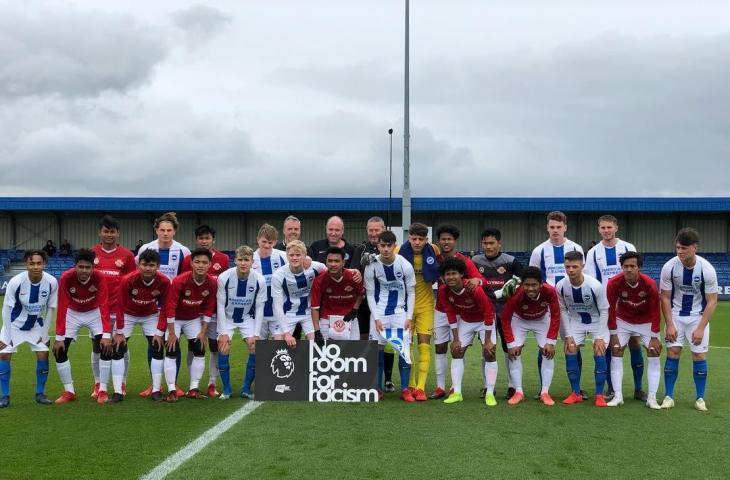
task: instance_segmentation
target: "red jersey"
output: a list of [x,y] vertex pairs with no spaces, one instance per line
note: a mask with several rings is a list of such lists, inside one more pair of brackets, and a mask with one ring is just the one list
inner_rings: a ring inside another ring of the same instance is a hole
[[353,308],[358,298],[364,296],[364,289],[363,282],[358,283],[354,281],[352,271],[344,269],[342,278],[338,281],[334,279],[327,273],[316,276],[311,287],[310,298],[310,305],[312,309],[320,309],[320,318],[329,318],[330,315],[336,315],[343,316],[349,313]]
[[[229,256],[217,250],[212,250],[213,257],[207,273],[215,279],[222,273],[229,269]],[[186,255],[182,262],[180,273],[185,272],[192,271],[192,255]]]
[[216,309],[217,281],[211,276],[207,274],[203,282],[200,286],[194,281],[192,272],[186,272],[177,276],[173,281],[166,300],[165,313],[158,324],[158,330],[164,332],[169,321],[176,320],[185,321],[198,319],[202,316],[204,321],[208,322]]
[[439,287],[438,294],[438,301],[445,306],[445,311],[449,324],[453,325],[457,323],[457,315],[466,322],[471,323],[477,323],[483,321],[485,325],[490,326],[494,324],[495,313],[491,302],[482,289],[478,287],[471,291],[466,288],[467,282],[464,280],[462,289],[459,293],[454,292],[451,288],[444,284]]
[[100,271],[92,270],[90,277],[86,283],[81,283],[78,279],[75,269],[72,267],[63,273],[59,282],[58,307],[56,322],[56,337],[65,337],[67,311],[70,309],[77,312],[89,312],[99,307],[104,334],[111,334],[111,324],[108,300],[108,290],[105,277]]
[[560,307],[558,298],[555,288],[544,282],[536,300],[530,299],[524,291],[522,287],[519,287],[513,296],[508,299],[504,306],[502,313],[501,322],[503,329],[505,342],[510,343],[514,341],[514,337],[511,325],[513,314],[526,321],[534,321],[542,319],[548,312],[550,316],[550,321],[547,335],[547,339],[556,340],[558,335],[560,324]]
[[[481,279],[481,275],[477,268],[470,258],[458,252],[453,255],[457,258],[461,259],[465,263],[466,267],[464,278],[468,279],[477,278]],[[445,307],[439,295],[437,299],[435,310],[441,312],[446,312]],[[438,282],[439,288],[443,285],[443,281],[439,278]],[[445,258],[442,256],[439,257],[439,263]]]
[[91,249],[96,255],[94,262],[94,269],[102,273],[107,280],[108,294],[108,300],[110,312],[116,313],[117,309],[118,295],[118,288],[122,277],[129,273],[135,271],[137,267],[135,261],[134,254],[123,246],[118,245],[112,251],[105,251],[101,244],[96,244]]
[[171,283],[167,277],[158,271],[149,285],[143,281],[141,273],[137,270],[123,277],[120,284],[118,293],[119,299],[116,317],[116,326],[118,330],[124,327],[124,314],[139,317],[145,317],[160,313],[160,319],[165,315],[165,302]]
[[616,317],[631,324],[642,324],[651,323],[651,331],[658,334],[660,330],[660,306],[658,290],[655,281],[646,275],[640,273],[637,284],[632,286],[627,283],[623,272],[610,279],[607,286],[607,296],[609,304],[609,316],[608,325],[610,330],[617,330]]

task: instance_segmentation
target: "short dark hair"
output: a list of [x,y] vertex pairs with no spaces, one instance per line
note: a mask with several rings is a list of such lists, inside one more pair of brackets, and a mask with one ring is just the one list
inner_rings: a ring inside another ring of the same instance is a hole
[[583,253],[577,250],[573,250],[573,251],[566,252],[564,255],[564,261],[579,261],[583,263],[584,259]]
[[501,231],[496,228],[490,227],[485,229],[484,229],[481,234],[480,238],[483,239],[487,237],[494,237],[497,241],[501,241]]
[[521,276],[521,281],[523,282],[528,279],[533,279],[538,280],[541,284],[543,281],[542,271],[537,267],[532,266],[524,267]]
[[160,256],[158,251],[152,249],[148,249],[139,254],[139,262],[153,263],[160,264]]
[[633,251],[627,251],[619,256],[619,261],[622,266],[626,260],[634,258],[637,260],[637,264],[640,269],[643,265],[643,257],[640,253]]
[[191,253],[191,261],[195,259],[195,258],[199,256],[203,256],[207,257],[209,261],[212,261],[212,254],[208,249],[200,248],[195,248]]
[[457,271],[463,276],[466,271],[466,266],[464,261],[457,257],[450,257],[441,262],[439,266],[439,273],[442,277],[448,271]]
[[103,228],[120,230],[120,222],[116,218],[109,215],[105,215],[100,219],[98,227],[99,229]]
[[428,228],[425,224],[416,222],[410,225],[408,229],[408,235],[414,235],[428,237]]
[[48,257],[45,251],[41,250],[26,250],[23,256],[23,262],[26,262],[36,255],[41,256],[44,264],[48,261]]
[[618,221],[616,217],[612,215],[608,214],[606,214],[598,218],[598,225],[602,222],[610,222],[616,224],[614,225],[618,225]]
[[700,240],[699,234],[695,229],[691,228],[682,228],[677,234],[675,239],[675,243],[678,243],[683,246],[690,246],[695,244],[699,244]]
[[450,234],[457,241],[460,235],[460,230],[455,225],[447,224],[446,225],[442,225],[438,227],[435,234],[437,239],[440,238],[441,234],[446,233]]
[[331,254],[340,255],[344,261],[345,253],[345,252],[343,248],[337,247],[335,246],[331,246],[327,248],[325,252],[327,257]]
[[74,264],[78,264],[81,261],[86,261],[93,264],[95,259],[96,259],[96,255],[94,251],[86,248],[82,248],[77,251],[74,257]]
[[379,242],[387,244],[395,244],[397,240],[396,236],[393,232],[389,230],[384,230],[386,231],[381,232],[378,237]]
[[563,212],[559,211],[552,211],[547,214],[547,221],[557,221],[562,222],[562,223],[567,225],[567,217]]
[[204,224],[197,227],[194,232],[196,238],[201,236],[204,235],[210,234],[214,239],[216,235],[216,230],[211,227],[208,225]]

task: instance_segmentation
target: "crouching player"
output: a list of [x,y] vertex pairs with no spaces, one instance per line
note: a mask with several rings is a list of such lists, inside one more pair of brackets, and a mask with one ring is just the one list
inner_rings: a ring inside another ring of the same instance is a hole
[[552,406],[555,402],[548,393],[554,372],[554,364],[555,346],[560,326],[560,308],[557,293],[552,286],[542,281],[542,273],[538,267],[524,267],[521,277],[522,284],[504,306],[501,319],[505,340],[508,346],[510,375],[514,384],[515,393],[507,403],[514,406],[524,400],[524,392],[522,386],[522,371],[521,354],[528,333],[532,331],[537,341],[542,360],[540,365],[541,383],[540,399],[545,405]]
[[611,375],[615,396],[607,405],[613,407],[623,404],[622,384],[623,376],[623,353],[632,336],[639,336],[647,350],[648,364],[648,392],[646,405],[653,409],[659,409],[656,398],[660,377],[660,355],[662,347],[659,339],[660,321],[659,295],[654,280],[640,272],[642,265],[642,256],[638,253],[631,250],[619,256],[622,272],[611,279],[607,287],[607,294],[609,305],[609,327],[611,334],[612,357],[611,362]]
[[[378,373],[377,385],[382,386],[385,361],[384,348],[386,341],[384,335],[385,329],[401,329],[412,334],[416,279],[413,267],[405,258],[395,253],[396,241],[395,233],[385,230],[379,236],[378,244],[379,256],[365,268],[364,279],[368,305],[372,314],[371,338],[378,340],[379,348]],[[399,369],[401,385],[401,399],[407,402],[415,402],[415,398],[408,388],[411,367],[401,355],[399,359]],[[410,334],[403,337],[403,351],[410,351]]]
[[469,289],[468,281],[464,280],[466,265],[462,259],[454,257],[444,260],[439,266],[439,271],[444,283],[439,289],[438,294],[439,304],[444,307],[452,335],[451,350],[452,354],[451,371],[453,391],[443,402],[449,404],[463,401],[462,388],[462,381],[464,373],[464,353],[471,344],[475,335],[484,331],[483,356],[485,360],[485,376],[487,380],[487,389],[485,401],[488,406],[497,406],[494,391],[498,368],[496,360],[496,336],[495,315],[491,302],[481,288]]
[[229,269],[219,275],[217,280],[218,368],[223,385],[223,393],[218,397],[222,400],[228,400],[232,393],[229,358],[231,341],[236,330],[240,333],[247,345],[249,351],[241,397],[252,399],[251,387],[255,371],[255,342],[260,337],[265,304],[267,300],[267,289],[265,277],[252,268],[254,251],[248,246],[241,246],[236,249],[235,258],[235,267]]
[[595,407],[607,407],[603,393],[607,375],[606,350],[609,343],[608,316],[609,305],[601,283],[591,276],[583,274],[584,262],[582,253],[577,250],[565,253],[564,262],[566,277],[559,281],[556,286],[561,312],[561,324],[565,346],[567,375],[571,386],[571,394],[561,402],[568,405],[583,402],[580,385],[581,372],[578,354],[585,341],[589,333],[593,339],[594,369],[596,387]]
[[[323,339],[328,340],[341,331],[350,333],[344,335],[340,335],[340,339],[359,340],[360,334],[357,319],[358,310],[363,299],[364,291],[362,280],[356,281],[353,271],[344,269],[344,259],[345,251],[338,247],[329,247],[326,252],[326,259],[327,273],[316,277],[313,283],[311,293],[311,311],[313,324],[315,331],[321,331]],[[337,325],[333,322],[335,316],[335,322],[342,324]]]
[[192,271],[179,275],[173,280],[171,289],[166,302],[165,315],[158,324],[156,335],[153,341],[158,346],[162,340],[162,336],[167,332],[165,341],[166,355],[164,362],[164,373],[168,388],[167,402],[176,402],[178,397],[176,391],[176,364],[180,354],[179,337],[184,334],[188,342],[188,348],[192,350],[194,355],[190,369],[190,386],[187,394],[188,398],[207,399],[199,390],[199,383],[205,369],[205,344],[207,336],[207,326],[216,307],[217,282],[207,272],[212,258],[211,251],[204,249],[196,249],[191,253],[192,261]]
[[46,405],[52,403],[44,394],[49,369],[48,352],[48,330],[51,317],[57,305],[58,287],[56,279],[44,271],[47,256],[42,250],[29,250],[23,255],[27,271],[16,275],[8,282],[2,308],[2,329],[0,333],[0,409],[10,406],[10,391],[11,357],[23,343],[27,343],[32,351],[36,352],[36,385],[35,402]]
[[150,397],[154,402],[163,400],[161,389],[164,365],[164,347],[161,338],[155,344],[153,340],[159,323],[165,315],[164,308],[171,283],[168,277],[158,271],[160,260],[160,255],[158,251],[149,249],[141,253],[139,257],[139,265],[137,270],[124,276],[120,282],[118,301],[118,311],[116,315],[116,330],[123,333],[125,341],[114,353],[116,359],[124,355],[126,351],[126,345],[133,332],[135,325],[140,325],[143,333],[147,340],[149,354],[151,355],[150,368],[152,379],[152,392]]

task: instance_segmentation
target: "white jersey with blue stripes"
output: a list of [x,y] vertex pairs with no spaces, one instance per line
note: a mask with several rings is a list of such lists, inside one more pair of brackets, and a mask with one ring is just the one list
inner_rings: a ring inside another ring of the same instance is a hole
[[254,335],[258,336],[263,316],[263,309],[267,299],[267,288],[264,276],[252,269],[246,278],[239,278],[236,266],[227,270],[218,276],[217,309],[218,332],[230,335],[233,327],[239,326],[249,319],[253,319],[255,323]]
[[693,268],[686,268],[677,256],[671,259],[662,267],[660,279],[660,291],[671,291],[672,316],[684,317],[701,315],[706,307],[708,294],[717,294],[719,290],[716,272],[713,266],[706,260],[698,255],[695,255],[696,261]]
[[174,240],[169,248],[161,249],[157,239],[140,247],[135,260],[139,264],[139,257],[141,253],[148,249],[157,251],[160,255],[160,260],[159,271],[171,280],[175,278],[179,274],[184,258],[191,254],[190,250],[185,246]]
[[47,333],[49,319],[45,317],[49,308],[57,309],[58,297],[58,281],[51,275],[44,271],[39,282],[35,283],[31,282],[28,272],[23,272],[12,277],[7,286],[2,308],[3,326],[3,343],[10,345],[11,327],[24,331],[29,331],[37,326],[43,327]]
[[569,322],[576,324],[597,325],[599,329],[605,329],[608,333],[608,315],[609,305],[605,290],[598,280],[584,273],[583,283],[577,287],[573,285],[568,277],[563,278],[556,286],[561,312],[561,321],[564,326]]
[[612,247],[607,247],[601,242],[591,248],[586,255],[585,262],[584,272],[600,281],[605,289],[609,280],[614,276],[622,272],[620,261],[620,256],[629,251],[637,251],[636,247],[632,244],[617,238],[617,243]]
[[416,281],[413,266],[401,255],[397,254],[393,263],[389,265],[383,264],[378,255],[378,260],[367,265],[364,274],[364,278],[368,304],[378,320],[384,316],[407,312],[413,313],[415,302],[415,287]]
[[553,286],[565,277],[564,256],[566,252],[573,251],[578,251],[583,253],[582,247],[576,243],[568,239],[564,239],[564,243],[559,246],[553,245],[549,239],[537,246],[533,251],[530,258],[529,265],[541,268],[543,280]]
[[272,253],[269,257],[261,258],[258,249],[254,252],[252,269],[257,271],[264,277],[267,288],[267,299],[264,308],[264,317],[274,317],[271,290],[271,280],[275,271],[287,264],[286,252],[276,249],[272,249]]
[[[272,298],[274,302],[274,314],[278,318],[280,313],[288,317],[299,316],[307,316],[311,314],[309,299],[310,292],[312,284],[315,278],[327,270],[326,266],[322,263],[313,261],[310,268],[304,269],[298,273],[293,273],[289,267],[277,269],[272,276],[271,283]],[[277,312],[277,302],[283,301],[283,312]]]

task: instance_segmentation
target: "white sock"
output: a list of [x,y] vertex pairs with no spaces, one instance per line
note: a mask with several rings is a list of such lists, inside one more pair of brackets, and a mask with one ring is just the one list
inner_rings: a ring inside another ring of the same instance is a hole
[[482,378],[482,383],[485,389],[486,387],[487,389],[487,383],[488,383],[486,375],[486,363],[485,359],[482,357],[480,358],[481,364],[481,370],[480,370]]
[[128,373],[130,361],[130,354],[128,348],[124,356],[124,371],[122,379],[123,383],[125,383],[126,385]]
[[496,382],[498,371],[498,364],[496,361],[490,362],[485,361],[484,376],[485,374],[486,382],[487,394],[493,394]]
[[[512,380],[512,377],[510,369],[508,367],[507,371],[508,383],[508,388],[514,388],[514,384]],[[509,366],[509,354],[505,351],[504,354],[505,365]]]
[[443,354],[435,353],[435,363],[436,385],[437,387],[445,390],[445,375],[448,362],[447,354]]
[[464,371],[464,362],[463,358],[459,359],[452,358],[451,365],[451,369],[452,385],[455,393],[461,393],[462,382]]
[[98,381],[100,385],[99,391],[107,391],[107,387],[111,370],[111,366],[112,362],[111,360],[99,360],[99,379]]
[[542,382],[541,393],[548,393],[552,380],[554,372],[554,359],[548,359],[543,355],[541,368]]
[[64,390],[75,394],[72,377],[71,368],[71,363],[69,359],[65,362],[56,364],[58,374],[62,384],[64,385]]
[[522,382],[522,373],[523,369],[522,366],[521,357],[518,356],[515,360],[509,360],[508,364],[509,368],[510,376],[514,385],[516,392],[523,393]]
[[205,365],[205,357],[198,357],[194,356],[191,363],[190,372],[190,390],[199,388],[199,383],[204,371]]
[[164,368],[164,360],[156,359],[153,358],[151,361],[151,367],[153,392],[160,391],[161,387],[162,379]]
[[168,391],[173,392],[176,390],[175,381],[176,383],[176,359],[173,357],[165,357],[164,360],[164,364],[163,364],[165,380],[168,386]]
[[[611,379],[614,391],[614,395],[619,398],[623,398],[622,393],[623,371],[623,357],[613,356],[611,359]],[[649,368],[651,371],[651,362]],[[657,380],[657,389],[658,387],[658,378]]]
[[218,376],[218,352],[211,352],[209,359],[209,385],[216,385]]
[[[660,381],[660,357],[648,357],[648,369],[647,373],[648,383],[648,395],[652,397],[652,398],[656,398],[656,393],[657,393]],[[613,370],[613,364],[612,367]]]
[[115,394],[116,393],[122,394],[122,386],[124,375],[125,363],[123,358],[118,360],[111,360],[111,373],[114,390]]
[[95,383],[100,383],[100,353],[94,353],[92,349],[91,356],[91,363],[93,375],[94,377]]

